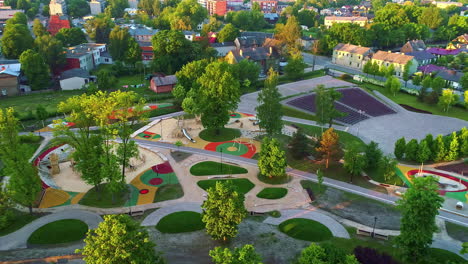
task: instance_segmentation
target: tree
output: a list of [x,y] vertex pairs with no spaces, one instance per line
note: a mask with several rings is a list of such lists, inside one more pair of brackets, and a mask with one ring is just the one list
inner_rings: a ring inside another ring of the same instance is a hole
[[467,89],[468,91],[468,72],[465,72],[460,79],[460,82],[459,82],[462,89],[466,91]]
[[441,9],[434,6],[424,8],[418,20],[418,23],[424,25],[428,26],[431,29],[435,29],[439,27],[444,19],[443,16]]
[[277,86],[278,80],[278,74],[273,69],[269,69],[268,77],[265,81],[265,84],[261,91],[259,92],[257,101],[261,104],[256,107],[257,115],[258,120],[259,118],[259,127],[265,129],[268,136],[273,136],[281,133],[283,126],[282,117],[283,117],[281,101],[281,95],[278,90]]
[[422,79],[420,75],[416,75],[412,77],[412,83],[415,85],[419,86],[421,84],[422,80]]
[[310,28],[314,26],[316,21],[317,21],[316,17],[320,16],[314,11],[305,9],[298,12],[297,17],[298,20],[300,25],[304,25]]
[[319,193],[323,192],[322,191],[324,178],[324,174],[319,168],[316,173],[317,174],[318,184]]
[[379,162],[383,155],[382,151],[379,148],[377,143],[373,141],[371,141],[367,146],[366,144],[365,153],[365,158],[367,162],[367,167],[370,168],[376,168],[379,164]]
[[379,162],[379,168],[383,175],[386,183],[389,183],[391,179],[393,179],[395,175],[395,169],[398,163],[396,160],[388,156],[383,156]]
[[99,89],[102,90],[106,90],[114,88],[117,84],[118,81],[116,77],[110,71],[103,69],[97,72],[97,84]]
[[298,260],[298,264],[312,264],[310,263],[317,264],[327,264],[327,256],[324,249],[319,245],[314,243],[311,243],[307,248],[303,249],[300,255]]
[[108,18],[122,18],[125,13],[124,9],[129,7],[129,5],[128,0],[111,0],[107,1],[107,6],[105,10],[105,13]]
[[235,40],[239,35],[239,31],[233,24],[229,23],[228,23],[221,29],[217,36],[217,38],[218,42],[222,43],[223,42],[231,42]]
[[7,187],[9,191],[9,196],[18,203],[28,207],[31,214],[33,205],[36,200],[41,189],[41,182],[36,169],[29,161],[31,154],[27,145],[20,143],[18,131],[19,125],[19,121],[15,116],[13,108],[9,108],[4,110],[0,109],[0,158],[5,166],[3,170],[6,175],[10,176]]
[[395,96],[396,96],[396,93],[399,92],[401,88],[401,84],[398,78],[394,76],[389,76],[391,77],[388,77],[385,83],[385,87],[389,92]]
[[138,43],[134,38],[130,38],[129,41],[129,46],[127,51],[125,54],[124,58],[124,62],[131,65],[136,65],[136,63],[141,62],[142,58],[142,52],[141,48]]
[[111,32],[110,31],[109,40],[109,52],[114,60],[121,61],[123,61],[127,52],[129,48],[129,41],[132,37],[129,33],[127,28],[122,28],[119,26],[115,26]]
[[8,190],[4,187],[2,183],[0,183],[0,230],[2,230],[9,226],[14,218],[15,218],[15,214],[13,210],[12,211],[13,203],[10,198],[7,194]]
[[417,156],[417,160],[419,163],[423,163],[429,160],[431,156],[431,150],[428,144],[425,140],[422,140],[419,145],[418,148]]
[[406,141],[404,137],[403,137],[399,139],[395,142],[395,146],[394,153],[395,157],[400,160],[405,156],[406,146]]
[[44,58],[45,62],[49,65],[51,72],[57,72],[61,66],[66,63],[66,55],[64,51],[63,44],[58,40],[50,35],[45,35],[36,38],[34,42],[36,49]]
[[301,28],[296,17],[294,16],[290,16],[287,21],[286,25],[280,24],[276,24],[275,29],[275,38],[286,44],[289,53],[291,54],[291,52],[296,52],[299,48],[299,42],[301,35]]
[[207,189],[208,194],[207,199],[203,202],[202,207],[203,211],[202,216],[202,221],[205,223],[207,232],[213,239],[226,241],[227,239],[235,237],[238,231],[238,226],[246,216],[247,212],[244,206],[244,196],[234,189],[234,187],[231,182],[227,181],[221,182],[217,181],[215,187]]
[[301,78],[304,74],[304,70],[306,66],[306,64],[304,63],[302,55],[299,53],[295,54],[297,55],[290,56],[292,57],[288,59],[288,62],[284,69],[286,77],[291,80],[297,80]]
[[393,64],[390,64],[384,73],[384,76],[388,78],[389,77],[394,75],[395,73],[395,69]]
[[447,155],[445,159],[445,160],[450,161],[452,161],[458,159],[459,155],[459,145],[458,137],[456,132],[453,132],[451,136],[451,141],[450,139],[449,147],[447,151]]
[[235,110],[240,100],[240,86],[239,81],[235,79],[230,65],[225,62],[213,62],[207,66],[204,74],[197,80],[200,85],[200,92],[197,101],[201,109],[201,121],[204,127],[216,129],[218,134],[220,129],[229,121],[229,112]]
[[317,123],[322,126],[328,124],[329,127],[331,127],[334,119],[344,116],[345,114],[335,108],[335,101],[339,100],[342,95],[341,93],[332,88],[326,89],[324,85],[318,85],[316,89],[316,94],[315,101],[316,109]]
[[48,34],[47,30],[40,20],[36,18],[33,22],[33,26],[32,30],[35,36],[38,37],[42,36],[43,35]]
[[49,17],[50,15],[50,10],[48,5],[44,5],[41,13],[43,15],[41,16]]
[[90,12],[90,7],[87,1],[83,0],[69,0],[67,3],[67,11],[69,15],[75,18],[80,18],[85,16],[89,14]]
[[438,209],[442,206],[443,198],[439,196],[438,191],[439,187],[435,178],[431,177],[415,177],[413,181],[412,187],[407,190],[397,202],[397,208],[401,211],[402,215],[401,221],[400,234],[395,240],[397,246],[406,260],[412,263],[416,263],[423,260],[432,242],[433,233],[438,230],[435,220],[436,215],[438,215]]
[[468,156],[468,129],[465,127],[461,129],[460,134],[460,153],[462,157],[464,157]]
[[[210,64],[210,60],[204,59],[190,62],[186,64],[175,74],[177,78],[177,83],[175,87],[172,92],[175,98],[181,100],[185,99],[189,92],[192,90],[194,95],[197,95],[199,86],[197,79],[204,74],[206,67]],[[186,109],[183,110],[186,111]]]
[[261,174],[270,178],[277,177],[281,177],[285,176],[285,169],[287,165],[285,156],[285,152],[281,149],[279,141],[275,138],[264,137],[262,141],[262,145],[259,157],[258,164],[259,169]]
[[434,143],[434,161],[439,162],[445,160],[448,150],[446,149],[444,139],[442,135],[438,135]]
[[370,74],[372,74],[372,61],[370,60],[366,62],[363,66],[363,72],[366,73],[367,77]]
[[251,10],[253,11],[248,11],[242,10],[244,11],[228,12],[226,15],[225,21],[228,23],[232,23],[235,27],[244,30],[248,30],[250,31],[263,29],[266,23],[263,17],[263,13],[260,11]]
[[464,95],[464,101],[466,106],[468,107],[468,90],[466,92],[465,90],[463,97]]
[[244,59],[239,62],[231,66],[237,78],[241,84],[241,88],[246,88],[244,89],[248,91],[247,89],[258,80],[258,77],[260,73],[260,68],[257,63],[254,62],[247,59]]
[[442,95],[439,98],[439,105],[442,106],[445,112],[448,112],[449,108],[457,102],[459,98],[457,94],[456,95],[452,89],[445,89],[442,91]]
[[222,22],[216,19],[216,17],[211,17],[210,16],[209,21],[207,24],[203,24],[201,32],[202,37],[203,36],[207,36],[209,32],[218,32],[220,28],[223,24]]
[[171,30],[193,30],[197,28],[197,25],[201,23],[207,16],[207,10],[202,6],[195,0],[182,0],[177,6],[174,11],[170,19]]
[[319,147],[316,148],[316,151],[319,152],[326,161],[326,167],[328,170],[330,160],[336,159],[340,154],[339,140],[339,136],[338,135],[334,130],[333,128],[329,128],[323,133],[321,138]]
[[71,28],[63,28],[59,30],[59,31],[55,36],[56,39],[60,40],[65,47],[69,47],[78,45],[87,42],[86,37],[86,36],[83,31],[79,28],[75,27]]
[[294,159],[299,159],[304,158],[311,149],[309,143],[310,140],[306,136],[301,128],[299,128],[294,133],[289,143],[289,145],[291,148],[291,154]]
[[108,263],[112,264],[123,263],[143,263],[164,263],[162,257],[157,255],[154,250],[155,245],[150,239],[147,231],[141,227],[138,223],[131,219],[129,215],[108,215],[104,216],[104,221],[100,223],[96,229],[89,230],[84,240],[85,244],[84,248],[76,250],[76,253],[81,253],[84,257],[84,261],[91,263]]
[[48,87],[50,79],[49,78],[49,68],[46,64],[42,56],[33,50],[27,50],[21,54],[19,61],[20,61],[23,71],[29,82],[29,84],[32,90],[38,90],[43,89]]
[[108,44],[109,42],[109,36],[112,29],[114,27],[114,23],[108,17],[104,16],[98,16],[92,19],[88,20],[87,20],[84,26],[88,35],[91,39],[95,40],[96,43],[104,43]]
[[20,24],[7,24],[4,29],[3,37],[1,39],[1,43],[2,53],[6,58],[11,59],[18,59],[23,52],[33,47],[33,43],[34,41],[26,25]]
[[44,106],[39,104],[36,108],[36,114],[35,116],[37,120],[42,122],[42,126],[45,127],[44,121],[48,118],[49,115],[45,107]]
[[361,174],[364,169],[366,165],[366,160],[364,155],[360,153],[359,153],[358,149],[355,145],[351,145],[345,150],[344,159],[344,167],[349,174],[350,174],[350,181],[352,184],[353,178],[353,176],[357,176],[361,175]]
[[445,85],[445,80],[438,76],[434,78],[431,83],[431,88],[435,91],[440,94],[442,91],[442,89]]
[[417,140],[415,139],[411,139],[407,144],[405,148],[405,155],[406,159],[413,161],[419,160],[418,159],[418,153],[419,145]]
[[14,17],[9,18],[6,23],[7,25],[16,24],[21,24],[27,26],[28,19],[26,15],[24,13],[20,12],[16,12],[13,16]]
[[[407,83],[410,78],[411,74],[410,73],[410,69],[412,65],[412,63],[413,62],[409,61],[405,64],[404,68],[403,75],[402,77],[405,82],[405,87],[407,87]],[[416,83],[415,85],[417,85]]]
[[214,250],[210,250],[209,254],[212,258],[212,261],[216,264],[261,264],[262,262],[261,256],[257,253],[252,245],[248,244],[240,248],[236,248],[232,251],[227,248],[216,247]]

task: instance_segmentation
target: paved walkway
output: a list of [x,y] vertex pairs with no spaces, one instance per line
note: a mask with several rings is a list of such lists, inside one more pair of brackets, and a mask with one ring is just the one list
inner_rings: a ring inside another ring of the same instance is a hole
[[5,236],[0,237],[0,250],[11,250],[16,249],[27,248],[27,241],[29,237],[34,231],[48,223],[53,222],[58,220],[69,219],[73,219],[80,220],[84,222],[88,225],[89,229],[97,228],[98,224],[103,220],[99,215],[88,211],[78,210],[64,210],[64,211],[41,217],[18,230],[12,233]]
[[144,226],[155,226],[163,217],[172,213],[183,211],[190,211],[202,213],[201,204],[199,203],[182,202],[184,203],[180,203],[170,206],[161,208],[155,211],[150,214],[142,221],[141,225]]
[[275,225],[278,225],[283,222],[289,219],[296,218],[303,218],[308,219],[319,222],[324,225],[332,232],[333,236],[338,237],[345,238],[349,239],[350,238],[349,234],[345,228],[338,222],[332,218],[326,215],[317,212],[312,210],[288,209],[290,210],[281,210],[281,217],[277,218],[272,217],[268,217],[263,223]]

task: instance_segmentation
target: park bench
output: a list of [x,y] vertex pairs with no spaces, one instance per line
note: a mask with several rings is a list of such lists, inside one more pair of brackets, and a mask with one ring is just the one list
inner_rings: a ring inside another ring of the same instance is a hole
[[128,214],[131,216],[139,216],[143,215],[145,211],[143,210],[140,210],[136,211],[130,211]]

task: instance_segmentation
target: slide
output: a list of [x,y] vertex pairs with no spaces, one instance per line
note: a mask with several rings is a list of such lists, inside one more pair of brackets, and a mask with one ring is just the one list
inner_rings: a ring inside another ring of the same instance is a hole
[[191,142],[195,143],[196,141],[192,138],[190,136],[187,132],[185,128],[183,128],[182,131],[186,138],[190,140]]

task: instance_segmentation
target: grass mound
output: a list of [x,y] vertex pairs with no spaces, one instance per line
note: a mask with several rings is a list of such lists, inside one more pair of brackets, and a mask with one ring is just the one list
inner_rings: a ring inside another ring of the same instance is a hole
[[250,180],[246,179],[216,179],[218,180],[213,179],[211,180],[206,180],[198,181],[197,184],[201,189],[207,190],[212,187],[215,187],[217,181],[231,181],[232,184],[236,187],[238,192],[244,194],[245,194],[251,190],[255,186]]
[[285,188],[265,188],[257,194],[258,199],[259,198],[268,199],[279,199],[285,197],[288,192],[289,191]]
[[279,230],[287,235],[297,239],[314,242],[318,242],[327,240],[332,238],[333,236],[330,230],[324,225],[318,222],[312,220],[301,218],[294,218],[282,222],[279,226]]
[[248,172],[248,170],[244,168],[237,166],[222,163],[211,161],[205,161],[196,164],[190,168],[190,173],[196,176],[222,175],[223,174],[243,174]]
[[156,229],[163,233],[176,233],[191,232],[204,229],[206,227],[202,221],[202,217],[200,213],[189,211],[182,211],[167,215],[161,219],[157,225],[156,224]]
[[98,192],[95,187],[89,190],[79,202],[79,204],[95,207],[104,208],[108,208],[121,207],[125,204],[128,199],[130,194],[129,190],[126,186],[121,193],[118,193],[113,195],[110,191],[106,184],[101,184],[98,188]]
[[169,200],[177,199],[183,196],[184,194],[183,190],[180,184],[178,183],[176,184],[169,184],[159,187],[156,193],[154,200],[154,202],[159,202]]
[[275,185],[284,184],[290,182],[292,179],[293,178],[288,175],[287,174],[281,177],[270,177],[263,175],[259,173],[258,175],[258,179],[263,182],[269,184]]
[[222,128],[218,129],[206,129],[200,132],[199,135],[200,138],[206,141],[213,142],[220,142],[232,140],[241,136],[241,134],[240,130],[236,129],[228,128]]
[[41,227],[32,233],[28,240],[28,243],[33,244],[38,244],[42,245],[49,244],[57,244],[77,241],[84,238],[88,229],[88,225],[82,221],[74,219],[66,219],[49,223]]

